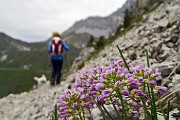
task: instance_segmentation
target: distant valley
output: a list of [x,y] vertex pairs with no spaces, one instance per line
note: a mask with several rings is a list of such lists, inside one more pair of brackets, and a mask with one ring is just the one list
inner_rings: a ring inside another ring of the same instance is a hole
[[[48,40],[44,42],[30,43],[23,42],[19,40],[17,40],[9,36],[4,33],[0,33],[0,85],[0,97],[2,97],[10,93],[16,93],[21,92],[25,90],[31,90],[35,82],[33,79],[35,75],[36,76],[41,77],[42,73],[46,75],[47,79],[50,79],[51,66],[50,65],[50,60],[47,52]],[[75,57],[79,55],[80,49],[72,46],[73,45],[69,45],[71,51],[65,54],[64,66],[63,73],[67,73],[71,66],[72,62],[73,62]]]

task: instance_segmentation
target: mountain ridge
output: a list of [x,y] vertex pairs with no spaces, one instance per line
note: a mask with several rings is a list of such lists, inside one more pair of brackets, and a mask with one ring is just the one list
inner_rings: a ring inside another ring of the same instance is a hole
[[[131,9],[131,6],[134,6],[137,0],[130,0],[132,1],[127,0],[122,7],[121,7],[114,12],[109,15],[105,17],[93,16],[88,17],[88,18],[77,21],[70,27],[65,31],[61,34],[63,35],[65,39],[73,34],[75,34],[73,35],[79,34],[83,35],[85,33],[90,35],[88,36],[92,36],[96,39],[98,39],[102,36],[106,38],[107,38],[116,31],[117,27],[121,24],[123,24],[123,21],[126,8],[127,9]],[[72,38],[71,36],[71,40],[70,40],[72,44],[76,43],[80,44],[83,43],[86,47],[90,37],[84,38],[83,42],[81,39],[81,42],[77,40],[74,40],[73,36]]]

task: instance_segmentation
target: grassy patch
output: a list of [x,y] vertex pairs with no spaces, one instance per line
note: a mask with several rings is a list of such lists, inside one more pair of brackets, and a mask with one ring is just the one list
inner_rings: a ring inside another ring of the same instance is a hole
[[29,70],[17,70],[13,69],[15,70],[0,70],[0,98],[4,97],[5,96],[6,96],[11,93],[15,94],[20,93],[24,91],[28,91],[32,89],[34,84],[36,84],[36,83],[33,79],[34,76],[38,76],[38,75],[37,71]]

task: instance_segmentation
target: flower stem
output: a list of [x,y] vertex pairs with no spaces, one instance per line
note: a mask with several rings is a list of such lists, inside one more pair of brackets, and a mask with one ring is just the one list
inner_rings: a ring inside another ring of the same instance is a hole
[[146,88],[145,84],[145,80],[143,83],[143,91],[144,93],[146,89],[144,88]]
[[105,114],[101,107],[100,107],[96,101],[95,102],[98,108],[103,116],[103,120],[105,120]]
[[149,84],[147,82],[148,94],[148,95],[151,100],[151,93]]
[[126,62],[121,50],[120,49],[118,45],[117,46],[117,47],[119,51],[120,55],[122,58],[126,68],[128,69],[129,72],[130,70],[128,64]]
[[[118,119],[121,119],[120,115],[115,105],[112,103],[113,106],[118,116]],[[112,97],[110,95],[111,102],[113,102]]]
[[80,120],[84,120],[83,119],[81,115],[80,108],[78,108],[78,114],[80,118]]
[[147,48],[146,51],[146,55],[147,63],[148,67],[150,67],[149,56]]
[[[150,118],[154,120],[153,116],[152,115],[154,112],[154,108],[153,104],[152,95],[153,93],[151,92],[153,92],[150,88],[149,84],[147,82],[148,94],[148,95],[150,99],[151,113],[150,115],[152,116]],[[149,112],[148,111],[148,113],[149,113]]]
[[80,120],[83,120],[82,116],[80,115],[82,114],[79,114]]
[[58,120],[57,111],[57,104],[55,104],[55,114],[54,112],[55,115],[54,120]]
[[169,120],[170,107],[170,101],[168,101],[168,106],[167,115],[167,119],[165,120]]
[[153,110],[153,114],[152,112],[154,119],[154,120],[158,120],[157,115],[157,113],[155,101],[155,97],[153,91],[153,87],[151,85],[150,89],[151,88],[152,102]]
[[124,103],[123,98],[121,94],[118,89],[116,91],[120,100],[121,100],[122,108],[123,114],[125,115],[125,119],[127,119],[127,117]]
[[164,110],[162,106],[162,103],[159,103],[161,110],[161,111],[163,114],[164,120],[167,120],[167,117]]
[[146,103],[143,97],[141,97],[141,100],[143,104],[144,108],[145,116],[145,120],[147,119],[147,113],[148,115],[147,110],[147,108]]
[[113,120],[113,119],[105,107],[102,105],[103,108],[107,114],[110,119]]

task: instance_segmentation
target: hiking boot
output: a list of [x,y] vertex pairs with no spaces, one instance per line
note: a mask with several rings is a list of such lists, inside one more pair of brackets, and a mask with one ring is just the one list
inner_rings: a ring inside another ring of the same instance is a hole
[[56,85],[60,85],[61,82],[60,79],[56,79]]
[[54,82],[50,82],[51,87],[52,86],[55,86],[55,83]]
[[56,85],[60,85],[60,82],[57,82]]

